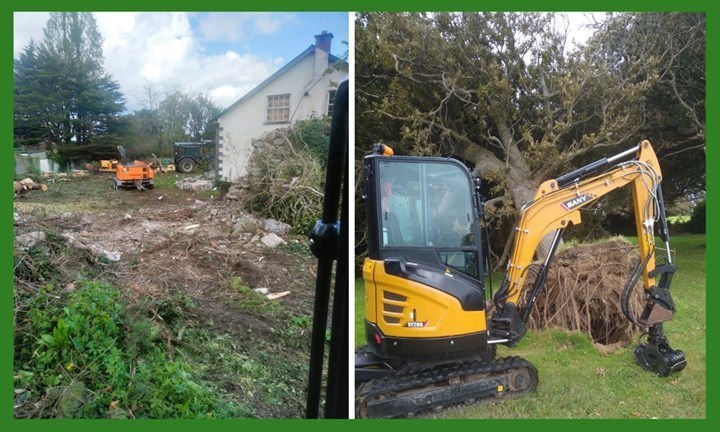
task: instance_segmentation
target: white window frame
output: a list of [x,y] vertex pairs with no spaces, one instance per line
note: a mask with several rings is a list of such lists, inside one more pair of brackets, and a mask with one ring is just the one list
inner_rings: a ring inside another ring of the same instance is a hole
[[337,89],[329,89],[328,92],[328,103],[326,113],[328,117],[331,117],[334,109],[334,101]]
[[[282,94],[268,95],[266,99],[266,124],[290,123],[290,93],[286,94]],[[285,105],[278,105],[283,102],[283,99],[287,100]]]

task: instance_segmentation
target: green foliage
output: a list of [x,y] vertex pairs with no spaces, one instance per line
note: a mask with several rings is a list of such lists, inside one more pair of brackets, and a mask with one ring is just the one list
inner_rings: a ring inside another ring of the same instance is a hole
[[704,234],[706,231],[706,203],[704,199],[693,206],[689,215],[677,216],[669,216],[668,219],[671,234]]
[[115,135],[107,135],[94,137],[91,142],[85,144],[69,143],[58,147],[55,157],[62,165],[72,161],[95,161],[103,159],[117,159],[119,156],[117,146],[123,144],[119,137]]
[[282,245],[278,247],[278,249],[289,253],[308,256],[312,254],[311,250],[306,242],[293,241]]
[[[648,139],[652,142],[661,161],[666,203],[691,191],[705,190],[705,13],[615,13],[606,15],[606,19],[592,26],[595,33],[584,46],[568,51],[569,34],[562,32],[564,16],[553,13],[460,12],[456,13],[405,13],[367,12],[356,14],[355,30],[356,70],[356,161],[362,160],[375,143],[382,142],[394,148],[397,154],[453,156],[463,161],[497,186],[487,198],[506,198],[514,214],[531,199],[538,184]],[[626,210],[627,201],[606,201],[605,214]],[[356,205],[357,237],[362,246],[363,226],[362,205]],[[586,235],[595,236],[600,232],[599,224],[588,225]],[[356,178],[362,179],[361,166],[356,164]],[[510,217],[491,221],[513,224]],[[502,245],[494,248],[495,255],[501,255]]]
[[[177,142],[198,142],[215,139],[216,127],[215,119],[222,110],[210,99],[209,95],[201,93],[185,93],[177,91],[163,95],[158,94],[155,83],[148,83],[145,87],[145,93],[144,108],[126,116],[127,127],[124,132],[127,142],[128,148],[141,155],[155,154],[159,156],[172,156],[172,143]],[[214,166],[208,166],[204,169],[214,168]]]
[[365,300],[364,282],[362,278],[358,278],[355,282],[355,298],[354,309],[355,323],[354,327],[355,343],[355,348],[357,348],[366,345],[364,326],[365,314]]
[[60,274],[53,262],[54,251],[48,246],[44,244],[39,244],[29,248],[25,251],[16,251],[14,257],[14,272],[15,276],[26,280],[38,282],[54,281],[58,279]]
[[706,201],[704,200],[695,205],[693,209],[692,214],[690,219],[687,223],[689,232],[694,233],[700,233],[704,234],[706,231]]
[[[56,12],[50,14],[42,44],[38,46],[33,42],[27,45],[14,65],[15,91],[14,106],[16,144],[36,144],[43,140],[51,141],[61,148],[66,145],[82,147],[91,144],[94,138],[112,133],[116,125],[118,115],[124,108],[124,101],[117,82],[103,70],[102,39],[93,15],[87,12]],[[71,160],[61,153],[57,155],[62,163]]]
[[[234,405],[216,395],[196,374],[191,364],[181,359],[174,359],[165,352],[166,344],[157,337],[158,331],[138,308],[132,313],[127,313],[120,291],[107,283],[85,281],[70,297],[64,307],[54,303],[47,307],[47,298],[54,298],[52,286],[47,286],[42,294],[30,301],[29,330],[38,335],[33,352],[16,351],[16,367],[23,386],[29,387],[37,394],[46,394],[41,401],[41,417],[123,418],[132,412],[134,417],[173,418],[225,417],[235,413]],[[179,298],[178,303],[186,302]]]
[[324,166],[327,162],[330,130],[330,124],[327,118],[312,117],[306,120],[302,120],[295,123],[292,130],[291,139],[295,144],[300,144],[299,148],[304,151],[317,157]]
[[270,315],[278,312],[281,310],[281,306],[277,301],[269,299],[263,295],[256,292],[250,287],[239,277],[232,277],[230,281],[231,289],[238,294],[239,294],[240,298],[237,303],[241,310],[251,314],[260,315]]
[[177,359],[173,360],[168,358],[166,354],[159,350],[155,350],[137,362],[137,374],[130,387],[129,394],[137,407],[134,411],[138,417],[155,418],[206,418],[213,417],[216,406],[216,399],[211,391],[196,381],[192,367],[184,361]]

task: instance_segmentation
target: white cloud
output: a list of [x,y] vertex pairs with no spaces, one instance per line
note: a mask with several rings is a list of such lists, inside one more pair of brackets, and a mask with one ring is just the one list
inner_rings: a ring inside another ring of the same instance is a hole
[[198,29],[201,37],[208,41],[218,41],[239,42],[244,40],[250,35],[249,14],[242,14],[225,13],[221,14],[211,14],[204,16],[199,19],[199,25]]
[[566,12],[567,22],[565,23],[568,27],[568,42],[570,42],[568,48],[584,45],[593,34],[595,30],[588,27],[591,23],[604,21],[605,12]]
[[47,20],[49,17],[49,13],[43,12],[26,13],[14,12],[14,58],[17,58],[22,49],[29,43],[32,38],[37,43],[41,43],[43,36],[43,29]]
[[268,14],[261,13],[263,14],[257,14],[254,21],[255,29],[261,34],[266,35],[274,33],[279,30],[282,24],[282,20],[274,17]]
[[[94,14],[100,31],[104,38],[103,50],[105,59],[105,69],[118,81],[127,100],[126,109],[135,110],[142,108],[143,88],[150,81],[154,82],[157,91],[207,92],[220,107],[227,107],[275,71],[280,65],[277,58],[259,56],[230,51],[217,55],[205,55],[199,36],[228,42],[243,37],[245,30],[258,31],[256,23],[260,21],[264,32],[273,30],[270,17],[263,14],[215,14],[203,15],[200,20],[200,28],[194,33],[188,13],[157,13],[103,12]],[[15,13],[15,57],[32,37],[40,41],[48,13]]]
[[198,30],[202,38],[207,41],[243,42],[252,39],[256,34],[265,35],[270,35],[280,30],[282,25],[292,20],[294,15],[290,14],[248,13],[215,13],[200,16]]

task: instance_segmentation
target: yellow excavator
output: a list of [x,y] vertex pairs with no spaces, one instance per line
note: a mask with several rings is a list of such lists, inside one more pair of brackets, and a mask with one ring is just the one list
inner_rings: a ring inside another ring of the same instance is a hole
[[[633,350],[636,362],[642,367],[663,377],[686,367],[685,353],[670,347],[662,325],[674,315],[675,307],[669,289],[676,267],[673,263],[661,187],[662,173],[651,143],[643,140],[637,147],[603,159],[541,184],[532,201],[523,205],[506,274],[492,300],[488,299],[485,282],[489,267],[485,230],[482,226],[484,201],[480,193],[480,178],[473,178],[464,164],[451,158],[395,156],[388,146],[376,145],[375,153],[364,158],[368,253],[362,269],[365,286],[365,331],[367,346],[355,353],[356,418],[406,417],[463,403],[518,397],[534,391],[538,383],[537,369],[527,360],[517,357],[496,359],[496,345],[514,346],[526,334],[526,324],[543,284],[565,228],[581,222],[580,209],[618,188],[631,187],[640,259],[622,291],[621,304],[625,317],[645,331],[646,339]],[[647,301],[639,317],[630,310],[630,295],[641,277]],[[540,262],[532,262],[542,238],[553,237],[547,256]],[[655,230],[665,243],[655,252]],[[532,285],[524,283],[529,271],[537,275]]]

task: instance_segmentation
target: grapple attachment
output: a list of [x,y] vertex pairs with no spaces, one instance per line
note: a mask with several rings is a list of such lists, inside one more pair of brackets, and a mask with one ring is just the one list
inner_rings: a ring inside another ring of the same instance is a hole
[[641,344],[636,347],[633,353],[637,363],[642,367],[647,370],[655,373],[659,376],[666,376],[674,372],[682,371],[687,365],[684,351],[672,349],[664,335],[661,325],[657,325],[650,328],[647,342]]

